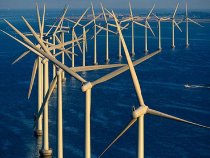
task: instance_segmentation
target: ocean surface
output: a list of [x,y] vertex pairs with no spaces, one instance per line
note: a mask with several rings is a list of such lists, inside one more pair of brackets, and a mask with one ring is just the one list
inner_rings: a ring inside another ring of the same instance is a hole
[[[184,32],[175,31],[175,49],[171,49],[171,23],[162,23],[162,43],[163,51],[154,57],[135,67],[141,86],[143,95],[145,102],[150,108],[205,125],[210,126],[210,89],[206,88],[186,88],[184,85],[188,84],[193,85],[210,84],[210,23],[202,23],[203,28],[189,23],[189,36],[190,48],[185,48],[185,23],[179,24]],[[33,121],[37,103],[37,82],[35,81],[31,97],[28,101],[27,96],[34,59],[36,57],[32,52],[15,65],[10,64],[27,49],[4,34],[0,32],[0,158],[38,158],[38,152],[41,147],[42,139],[36,139],[33,135]],[[132,106],[139,106],[129,71],[128,71],[115,78],[92,88],[91,130],[92,157],[97,158],[105,148],[130,121],[132,112]],[[210,130],[197,127],[149,115],[145,115],[145,158],[210,158]],[[64,144],[64,157],[80,158],[84,157],[84,123],[85,95],[81,90],[81,83],[67,75],[67,80],[63,84],[63,122]],[[137,152],[137,123],[127,131],[127,132],[108,152],[102,157],[106,158],[132,158],[136,157]],[[35,10],[19,11],[12,11],[4,10],[0,12],[0,19],[6,18],[19,29],[24,32],[29,32],[21,18],[22,14],[38,32]],[[50,146],[53,150],[53,157],[56,157],[56,114],[57,104],[56,91],[54,91],[49,104],[49,135]],[[144,29],[135,25],[135,51],[136,55],[131,59],[135,60],[145,56],[144,49]],[[110,34],[110,63],[126,63],[124,53],[122,50],[123,56],[122,61],[118,61],[118,36]],[[102,31],[98,37],[98,64],[105,64],[105,32]],[[112,71],[113,70],[102,70],[80,73],[87,81],[93,81]],[[149,53],[156,51],[158,46],[158,39],[149,32],[149,38],[148,43]],[[93,64],[93,40],[88,40],[87,65]],[[52,24],[55,18],[60,13],[53,10],[46,13],[46,24]],[[131,50],[131,28],[123,32],[129,50]],[[18,37],[8,26],[4,21],[0,21],[0,29],[4,30]],[[82,61],[82,54],[76,49],[79,55],[76,59],[76,65],[81,65]],[[156,35],[158,34],[157,26],[157,22],[152,22],[151,25]],[[50,79],[52,79],[52,68],[50,64]],[[70,65],[71,61],[66,58],[66,64]],[[79,35],[81,30],[76,30]],[[91,37],[92,31],[87,36]],[[67,35],[66,39],[72,37]],[[49,30],[46,26],[45,31]]]

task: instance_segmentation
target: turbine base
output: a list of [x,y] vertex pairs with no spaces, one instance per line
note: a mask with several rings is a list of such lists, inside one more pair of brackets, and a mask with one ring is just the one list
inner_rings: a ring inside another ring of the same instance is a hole
[[43,135],[43,131],[42,130],[38,130],[38,129],[34,131],[34,135],[35,137],[39,137]]
[[119,57],[118,55],[118,59],[121,60],[122,58],[121,54]]
[[43,149],[39,151],[40,154],[40,158],[51,158],[52,156],[52,149],[48,149],[48,150]]
[[106,64],[109,64],[110,60],[111,59],[107,59],[105,60]]

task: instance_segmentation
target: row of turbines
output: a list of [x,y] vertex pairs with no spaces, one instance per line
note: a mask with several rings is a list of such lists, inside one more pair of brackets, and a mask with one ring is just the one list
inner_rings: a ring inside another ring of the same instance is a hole
[[[23,33],[19,30],[11,23],[5,19],[4,20],[20,38],[14,36],[3,30],[1,31],[25,47],[27,50],[16,59],[13,64],[19,61],[28,54],[32,53],[36,55],[36,58],[34,62],[28,94],[28,98],[30,98],[36,75],[37,73],[38,97],[38,103],[34,126],[35,135],[43,138],[42,148],[40,151],[40,157],[48,157],[52,156],[52,150],[49,144],[48,111],[50,97],[55,89],[57,89],[57,150],[56,154],[58,158],[63,158],[63,138],[62,91],[62,82],[66,81],[65,72],[83,84],[81,88],[86,97],[85,110],[85,141],[84,158],[91,158],[91,120],[91,91],[95,86],[110,80],[115,77],[120,75],[126,71],[130,71],[133,83],[139,103],[139,107],[133,107],[132,120],[126,127],[117,137],[105,150],[99,157],[102,157],[109,148],[138,120],[138,158],[144,158],[144,115],[149,114],[205,128],[209,128],[209,127],[182,119],[151,109],[145,103],[142,95],[139,81],[135,69],[136,66],[146,61],[161,52],[161,22],[166,21],[172,21],[172,47],[175,48],[174,37],[175,39],[174,32],[175,26],[182,31],[178,23],[175,18],[179,3],[176,7],[172,17],[159,17],[155,14],[153,12],[155,5],[152,8],[146,17],[134,16],[131,5],[129,2],[130,16],[124,19],[119,19],[114,12],[107,9],[101,4],[102,13],[96,16],[92,3],[90,8],[88,8],[77,21],[74,21],[70,18],[66,16],[68,9],[68,5],[63,9],[61,14],[52,25],[45,25],[45,18],[46,12],[45,5],[41,17],[38,5],[36,3],[36,9],[38,25],[38,31],[34,29],[28,21],[23,16],[22,18],[26,26],[30,31],[30,33]],[[148,52],[148,28],[154,35],[154,33],[149,23],[152,14],[158,22],[158,38],[158,50],[152,53],[146,55],[138,60],[132,61],[131,56],[135,56],[135,36],[134,25],[138,25],[145,28],[145,52]],[[109,34],[112,33],[119,36],[119,49],[118,56],[120,60],[122,56],[121,46],[123,48],[127,63],[123,64],[110,64],[109,51]],[[106,65],[99,65],[97,59],[97,35],[102,31],[106,31]],[[79,72],[86,72],[96,70],[110,69],[113,68],[118,68],[94,81],[87,81],[77,73]],[[88,40],[92,39],[94,40],[93,65],[86,66],[86,55],[88,47]],[[129,51],[122,32],[129,27],[131,23],[132,35],[132,48],[131,52]],[[188,22],[192,22],[200,26],[202,26],[188,17],[188,13],[187,2],[186,4],[186,16],[184,20],[186,20],[186,46],[189,46],[188,37]],[[92,14],[92,19],[88,21],[82,21],[91,7]],[[51,82],[49,76],[49,61],[53,66],[53,78]],[[82,60],[81,66],[77,66],[75,63],[75,58],[81,56]],[[100,25],[96,20],[102,16],[103,16],[105,22],[105,26]],[[71,66],[67,65],[65,57],[71,59]],[[82,34],[78,35],[77,29],[82,29]],[[66,25],[66,21],[72,23],[71,27]],[[71,40],[66,40],[66,36],[71,36]],[[108,19],[107,16],[108,14],[112,20]],[[92,34],[88,36],[91,32],[93,30],[93,36]],[[32,42],[34,38],[36,42]],[[79,52],[76,54],[77,48]]]

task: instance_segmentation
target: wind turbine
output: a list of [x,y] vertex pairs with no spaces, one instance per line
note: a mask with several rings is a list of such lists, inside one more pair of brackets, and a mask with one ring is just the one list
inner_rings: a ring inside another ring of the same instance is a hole
[[101,2],[101,7],[104,17],[104,18],[106,25],[106,60],[105,58],[106,63],[109,63],[110,59],[109,58],[109,25],[106,14],[105,13],[104,8]]
[[[38,112],[42,103],[43,97],[43,66],[41,62],[42,58],[38,56],[34,63],[33,70],[32,72],[30,84],[28,94],[28,99],[29,99],[31,94],[35,78],[37,70],[38,70],[38,103],[37,110]],[[42,21],[41,23],[40,15],[38,5],[36,2],[36,8],[37,16],[39,31],[40,38],[43,38],[44,32],[43,34],[44,29],[44,25],[45,11],[45,4],[44,7]],[[42,118],[40,117],[39,121],[38,119],[38,123],[37,127],[34,132],[35,136],[42,136]],[[30,50],[29,50],[25,52],[18,57],[12,64],[14,64],[20,60],[30,52]],[[41,47],[40,46],[38,43],[37,47]]]
[[95,17],[95,14],[92,2],[91,3],[92,13],[94,20],[94,65],[97,65],[98,64],[97,59],[97,29]]
[[174,26],[176,25],[177,28],[182,32],[181,28],[179,26],[175,20],[175,17],[179,6],[179,2],[176,7],[173,15],[171,19],[172,21],[172,48],[175,48],[175,31]]
[[129,21],[131,21],[132,27],[132,33],[131,38],[132,36],[132,50],[131,55],[134,56],[135,54],[135,37],[134,24],[139,25],[137,26],[141,26],[147,28],[146,25],[144,25],[140,23],[135,21],[136,16],[135,18],[133,15],[133,13],[131,3],[129,2],[130,17],[127,19],[121,21],[121,23]]
[[[76,34],[75,29],[86,14],[88,12],[89,8],[87,9],[86,10],[78,20],[75,24],[72,29],[72,40],[77,39],[77,35]],[[74,61],[74,55],[72,55],[72,67],[74,67],[75,66]],[[84,53],[83,51],[85,50],[82,51],[82,49],[79,42],[77,42],[78,48],[79,46],[80,51]],[[73,42],[72,45],[72,51],[74,54],[74,47],[75,47]],[[86,32],[82,32],[85,33],[86,36]],[[83,38],[87,38],[85,37],[87,36],[83,37]],[[84,43],[84,40],[83,41]]]
[[[108,32],[111,32],[115,34],[116,33],[106,28],[101,27],[103,26],[101,26],[96,24],[96,20],[94,19],[96,19],[94,10],[93,5],[91,2],[92,10],[92,12],[94,20],[94,37],[93,35],[94,39],[94,65],[97,65],[98,64],[97,59],[97,35],[103,30],[107,31],[106,32],[107,37],[106,40],[106,46],[108,43]],[[103,6],[101,5],[103,13],[102,13],[105,19],[106,25],[107,28],[108,25],[107,19],[106,17]],[[97,32],[97,28],[98,26],[99,30]],[[108,48],[106,48],[106,51],[108,51]],[[107,52],[106,55],[107,57]]]
[[161,17],[161,18],[154,14],[153,14],[155,17],[158,23],[158,49],[161,50],[162,50],[162,46],[161,37],[161,22],[169,20],[170,18],[165,17]]
[[[82,52],[83,56],[83,64],[82,64],[85,68],[86,64],[86,57],[87,47],[87,43],[88,39],[87,38],[87,34],[90,30],[92,28],[85,29],[90,25],[97,19],[102,15],[100,14],[93,19],[84,25],[80,24],[81,23],[74,22],[74,21],[67,18],[66,19],[66,20],[75,24],[77,23],[78,26],[82,27],[83,33],[79,38],[81,38],[82,36],[83,40]],[[78,46],[78,41],[77,44]]]
[[[120,61],[122,58],[121,45],[121,41],[119,36],[119,42],[118,43],[119,45],[118,50],[119,48],[118,53],[118,57]],[[121,26],[121,30],[127,29],[127,28],[129,25],[129,23],[125,24],[127,25]],[[111,17],[113,17],[112,13],[107,9],[105,7],[105,9],[110,16],[111,14]],[[110,26],[115,27],[116,27],[116,25],[109,23]],[[121,25],[123,21],[122,21],[118,23],[120,24]],[[129,20],[130,20],[130,19],[129,18]],[[127,20],[126,19],[126,21],[127,21]],[[124,20],[124,22],[125,22],[125,21]]]
[[129,55],[128,49],[123,36],[120,28],[118,24],[116,16],[115,17],[115,21],[118,26],[118,29],[122,42],[126,56],[132,79],[136,92],[140,107],[136,109],[134,108],[133,107],[133,112],[132,114],[133,118],[130,122],[126,127],[102,153],[99,157],[103,156],[103,154],[122,136],[138,119],[138,158],[144,158],[144,116],[145,114],[149,114],[165,118],[181,122],[197,126],[210,129],[210,127],[204,126],[200,124],[195,123],[170,115],[151,109],[147,106],[145,104],[142,95],[140,86],[139,81],[134,68],[133,64]]
[[[62,15],[58,24],[54,32],[53,33],[53,40],[54,40],[54,36],[55,38],[57,32],[60,27],[61,30],[63,23],[63,21],[68,10],[68,6],[64,8],[64,10],[63,15]],[[64,39],[65,37],[64,32],[61,32],[60,34],[61,42],[64,43]],[[63,50],[62,55],[62,62],[64,65],[65,61],[65,53]],[[65,81],[66,80],[65,76],[65,72],[63,70],[62,75],[62,80]],[[54,70],[55,72],[55,67],[53,68]],[[53,52],[54,54],[55,49]],[[52,42],[54,43],[54,41]]]
[[189,24],[188,26],[189,22],[191,22],[201,27],[204,27],[198,23],[197,22],[193,20],[188,17],[188,1],[186,0],[186,18],[185,16],[186,24],[186,47],[190,46],[189,45],[189,26],[188,28]]
[[144,52],[147,53],[148,51],[148,35],[147,30],[149,29],[153,35],[154,37],[155,35],[148,21],[150,19],[150,15],[151,15],[154,9],[155,5],[155,3],[149,13],[145,19],[145,27],[146,25],[145,30],[145,48]]

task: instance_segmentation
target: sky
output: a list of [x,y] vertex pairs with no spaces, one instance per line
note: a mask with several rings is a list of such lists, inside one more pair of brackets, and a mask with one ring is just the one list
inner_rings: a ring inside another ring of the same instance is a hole
[[[86,8],[91,5],[90,4],[90,0],[0,0],[0,9],[30,9],[35,7],[35,2],[38,2],[40,5],[45,3],[47,8],[63,8],[65,4],[69,4],[71,9],[72,8]],[[173,9],[177,3],[178,2],[180,2],[180,8],[184,8],[185,0],[130,0],[131,4],[132,4],[133,8],[144,8],[146,9],[151,8],[154,3],[156,3],[156,8],[163,9]],[[93,3],[95,7],[99,7],[101,2],[108,8],[128,8],[128,4],[129,0],[92,0]],[[189,2],[189,8],[194,9],[202,10],[203,9],[207,10],[206,9],[210,10],[210,0],[188,0]]]

